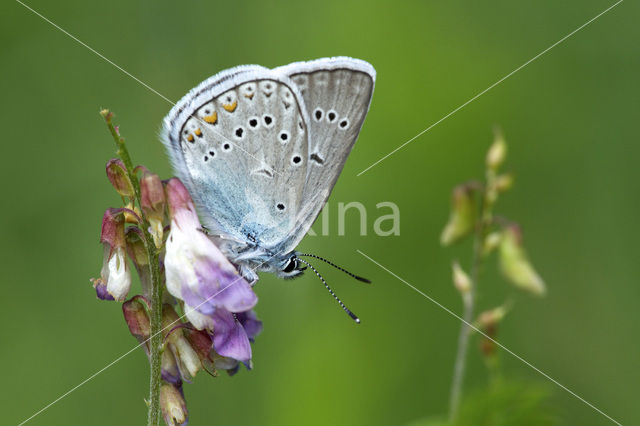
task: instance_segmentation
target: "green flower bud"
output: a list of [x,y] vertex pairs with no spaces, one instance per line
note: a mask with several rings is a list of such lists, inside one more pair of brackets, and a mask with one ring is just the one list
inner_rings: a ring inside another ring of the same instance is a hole
[[504,229],[500,245],[500,267],[501,271],[506,278],[516,286],[535,295],[544,295],[546,291],[545,285],[543,281],[531,264],[522,245],[521,238],[521,233],[519,227],[514,225]]
[[487,152],[486,161],[486,165],[490,170],[495,171],[502,165],[506,157],[507,149],[507,145],[501,131],[495,131],[494,141]]
[[445,246],[450,245],[471,233],[474,229],[476,224],[477,208],[476,202],[474,198],[475,189],[469,184],[463,184],[454,188],[452,195],[452,201],[450,217],[441,235],[441,244]]
[[464,270],[460,266],[458,262],[454,262],[452,265],[452,277],[455,288],[462,294],[468,293],[471,289],[472,282],[470,278]]
[[498,232],[491,232],[484,238],[482,252],[483,255],[486,256],[493,252],[499,245],[501,241],[502,237],[502,233]]
[[514,181],[513,175],[509,173],[505,173],[496,177],[494,183],[495,187],[498,192],[504,192],[512,188]]

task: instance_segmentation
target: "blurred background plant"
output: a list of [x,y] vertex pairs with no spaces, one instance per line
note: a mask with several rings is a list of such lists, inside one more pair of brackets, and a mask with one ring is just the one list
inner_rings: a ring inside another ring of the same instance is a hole
[[[506,281],[519,290],[534,296],[545,296],[546,286],[529,259],[523,245],[519,224],[495,213],[495,207],[500,196],[512,188],[514,180],[513,173],[501,171],[507,155],[507,144],[501,130],[496,128],[494,132],[494,140],[486,155],[484,181],[471,180],[453,188],[449,219],[441,234],[440,242],[445,247],[472,238],[470,262],[467,273],[456,259],[452,264],[452,283],[462,298],[463,312],[450,394],[448,422],[438,418],[428,419],[416,424],[435,425],[439,424],[500,426],[507,425],[546,425],[555,424],[557,418],[550,412],[547,386],[536,382],[526,383],[513,382],[503,377],[500,370],[500,351],[496,342],[499,325],[513,306],[515,298],[511,294],[507,299],[492,305],[477,313],[478,290],[487,286],[480,287],[480,277],[485,263],[493,253],[497,252],[499,268]],[[479,350],[488,372],[488,384],[486,389],[476,391],[465,398],[463,390],[469,343],[474,331],[479,333]]]

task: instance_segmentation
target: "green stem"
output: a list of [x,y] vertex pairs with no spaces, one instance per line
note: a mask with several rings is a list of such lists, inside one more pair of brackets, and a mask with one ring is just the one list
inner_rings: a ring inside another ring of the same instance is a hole
[[477,223],[474,236],[470,276],[471,285],[469,291],[462,294],[463,304],[463,322],[461,326],[458,341],[458,346],[454,368],[450,397],[450,402],[449,423],[454,424],[458,412],[461,398],[464,379],[469,340],[472,329],[470,325],[473,321],[476,289],[478,284],[478,277],[482,259],[482,248],[485,230],[486,218],[487,214],[485,210],[487,204],[484,192],[480,198],[479,205],[480,218]]
[[[149,230],[149,223],[141,208],[141,228],[143,235],[143,242],[149,258],[149,267],[151,286],[150,339],[149,346],[151,360],[150,365],[150,386],[148,420],[148,426],[159,426],[161,421],[160,394],[160,389],[162,382],[161,373],[162,337],[162,287],[159,263],[159,254]],[[133,164],[125,144],[125,140],[119,135],[112,122],[113,113],[104,109],[101,114],[104,118],[118,148],[117,153],[123,162],[134,188],[136,203],[141,207],[141,195],[139,182],[135,174]]]

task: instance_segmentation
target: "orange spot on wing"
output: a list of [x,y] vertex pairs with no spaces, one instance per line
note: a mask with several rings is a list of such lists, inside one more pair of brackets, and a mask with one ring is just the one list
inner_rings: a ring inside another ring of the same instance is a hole
[[200,137],[202,136],[202,132],[200,128],[197,128],[194,132],[196,136]]
[[190,142],[194,142],[194,136],[191,134],[190,134],[187,136],[187,140]]
[[237,101],[235,101],[231,104],[224,104],[222,105],[225,110],[229,112],[234,112],[237,107]]
[[211,115],[204,116],[205,123],[206,122],[210,124],[215,124],[217,121],[217,112],[214,111]]

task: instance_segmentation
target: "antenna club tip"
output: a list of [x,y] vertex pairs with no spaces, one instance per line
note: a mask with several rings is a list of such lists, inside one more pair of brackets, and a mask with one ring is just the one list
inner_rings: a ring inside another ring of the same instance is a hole
[[356,318],[355,321],[357,324],[360,324],[361,322],[362,321],[358,318]]
[[372,283],[371,280],[368,279],[363,277],[357,276],[356,279],[362,282],[370,284]]

